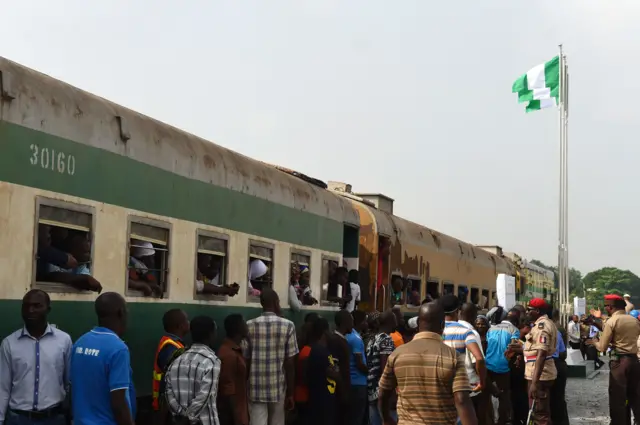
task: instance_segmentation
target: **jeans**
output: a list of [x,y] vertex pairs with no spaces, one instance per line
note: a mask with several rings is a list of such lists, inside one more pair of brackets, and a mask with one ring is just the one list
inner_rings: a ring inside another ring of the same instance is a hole
[[[381,412],[378,406],[378,400],[369,402],[369,425],[384,425]],[[397,411],[393,410],[391,412],[391,416],[397,423]]]
[[66,425],[66,419],[63,415],[59,415],[53,416],[49,418],[37,419],[31,419],[26,416],[20,415],[9,410],[6,417],[6,425]]

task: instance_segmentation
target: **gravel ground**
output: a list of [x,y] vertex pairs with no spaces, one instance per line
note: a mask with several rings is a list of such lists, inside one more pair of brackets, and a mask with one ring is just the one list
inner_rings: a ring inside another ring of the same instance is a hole
[[608,386],[609,374],[608,363],[600,369],[600,373],[592,379],[588,379],[570,378],[567,383],[566,396],[569,416],[571,424],[590,425],[606,425],[610,423],[609,415]]

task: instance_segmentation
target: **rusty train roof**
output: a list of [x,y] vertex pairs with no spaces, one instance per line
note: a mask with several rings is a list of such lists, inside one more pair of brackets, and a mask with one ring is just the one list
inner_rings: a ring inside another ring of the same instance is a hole
[[348,200],[315,184],[233,151],[82,90],[49,76],[0,57],[0,71],[2,71],[3,96],[12,98],[9,108],[3,108],[1,119],[131,158],[182,176],[216,185],[356,226],[360,225],[358,212]]

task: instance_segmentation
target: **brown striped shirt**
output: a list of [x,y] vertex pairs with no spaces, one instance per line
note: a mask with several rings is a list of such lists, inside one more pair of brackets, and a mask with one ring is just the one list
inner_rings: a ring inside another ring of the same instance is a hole
[[471,390],[465,368],[464,361],[459,361],[455,350],[443,343],[441,335],[430,332],[419,332],[412,341],[395,349],[388,359],[384,372],[380,381],[380,389],[387,391],[398,390],[397,412],[399,425],[420,424],[455,424],[457,420],[457,414],[453,394],[457,392]]

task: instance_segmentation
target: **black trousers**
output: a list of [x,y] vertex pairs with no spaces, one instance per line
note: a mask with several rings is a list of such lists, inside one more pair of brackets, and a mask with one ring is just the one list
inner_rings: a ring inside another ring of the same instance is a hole
[[551,389],[551,420],[553,425],[569,425],[568,413],[565,395],[568,368],[566,363],[563,359],[555,358],[554,359],[557,371],[557,377]]

